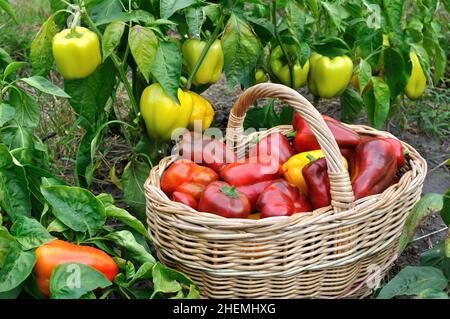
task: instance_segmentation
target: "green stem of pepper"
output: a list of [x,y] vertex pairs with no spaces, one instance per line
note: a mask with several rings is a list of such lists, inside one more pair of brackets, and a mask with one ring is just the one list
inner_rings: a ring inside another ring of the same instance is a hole
[[274,31],[275,37],[280,46],[284,56],[288,64],[290,76],[290,86],[293,88],[295,84],[294,81],[294,67],[292,63],[291,59],[285,46],[278,32],[276,16],[276,0],[274,0],[272,4],[271,11],[272,22],[274,27]]
[[219,19],[218,23],[217,23],[212,35],[210,36],[203,49],[198,60],[197,61],[188,79],[188,81],[186,87],[189,90],[192,84],[194,78],[204,59],[209,49],[213,43],[217,38],[222,28],[224,20],[224,14],[222,14]]

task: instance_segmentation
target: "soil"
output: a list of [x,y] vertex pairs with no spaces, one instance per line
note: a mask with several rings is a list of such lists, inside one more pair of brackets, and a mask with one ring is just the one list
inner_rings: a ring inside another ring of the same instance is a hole
[[[449,168],[445,165],[440,165],[450,157],[450,140],[442,140],[429,136],[425,135],[421,132],[401,130],[392,123],[387,130],[399,138],[412,146],[427,160],[428,167],[428,171],[423,188],[422,195],[431,192],[443,194],[450,188],[450,173]],[[411,243],[397,260],[388,274],[388,279],[394,276],[399,270],[407,265],[418,265],[421,253],[431,248],[445,237],[446,233],[444,224],[438,212],[425,219],[418,229],[415,235],[416,240]],[[242,91],[237,87],[231,90],[227,88],[225,82],[221,81],[210,87],[210,88],[202,94],[211,101],[216,110],[215,125],[223,130],[226,128],[230,110]],[[321,100],[319,106],[316,106],[320,112],[334,117],[339,118],[339,99],[333,99],[331,100]],[[306,97],[309,101],[313,102],[313,97],[302,88],[299,92]],[[367,118],[362,115],[356,124],[364,124],[368,125]]]

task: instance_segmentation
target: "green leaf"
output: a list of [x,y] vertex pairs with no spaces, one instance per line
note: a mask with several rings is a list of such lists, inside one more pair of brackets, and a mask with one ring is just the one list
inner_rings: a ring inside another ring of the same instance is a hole
[[165,42],[160,42],[158,48],[154,61],[151,67],[151,73],[155,79],[162,87],[166,94],[179,104],[178,97],[179,80],[181,75],[182,57],[180,48],[173,42],[169,41]]
[[96,132],[92,130],[88,130],[81,139],[78,147],[76,159],[75,172],[75,176],[77,180],[78,185],[82,187],[87,187],[91,184],[92,180],[92,175],[90,175],[88,169],[91,164],[91,141],[96,137]]
[[168,271],[168,268],[164,266],[159,262],[154,265],[153,270],[153,274],[154,294],[159,293],[157,292],[164,293],[175,293],[183,289],[179,282],[178,283],[174,277],[173,279],[172,273]]
[[42,194],[53,209],[53,214],[62,222],[70,228],[79,232],[88,232],[91,237],[95,235],[102,227],[106,220],[106,213],[103,204],[90,192],[88,190],[77,187],[63,186],[42,186],[41,189]]
[[304,42],[305,27],[306,19],[306,14],[305,12],[296,1],[292,0],[288,0],[286,6],[286,15],[289,33],[292,35],[297,45],[299,45]]
[[16,22],[14,23],[18,23],[18,21],[16,17],[15,13],[10,5],[7,0],[0,0],[0,8],[1,8]]
[[11,290],[4,292],[0,292],[0,300],[5,299],[15,299],[19,296],[23,289],[24,284],[20,284],[20,285],[16,287]]
[[426,289],[418,294],[417,297],[419,299],[450,299],[447,293],[443,291],[440,291],[435,289],[429,288],[431,289]]
[[370,81],[372,76],[372,69],[370,65],[365,59],[361,59],[359,66],[359,76],[358,74],[359,80],[359,92],[362,96],[364,90]]
[[20,69],[27,65],[27,62],[10,62],[12,63],[8,64],[3,73],[3,80],[5,80],[9,75],[14,74]]
[[93,7],[90,16],[96,25],[100,25],[107,24],[115,20],[119,19],[123,17],[122,4],[121,6],[120,0],[104,0],[99,3]]
[[297,51],[297,58],[301,67],[303,68],[307,61],[309,61],[309,58],[311,54],[311,49],[309,45],[305,42],[301,42]]
[[348,123],[354,123],[358,118],[363,105],[363,101],[361,95],[357,92],[349,87],[348,87],[340,97],[341,111],[341,121]]
[[447,226],[450,226],[450,188],[449,188],[446,193],[443,197],[443,204],[441,212],[441,216],[443,220]]
[[12,244],[6,256],[5,257],[2,269],[0,271],[0,292],[6,292],[11,290],[19,286],[22,282],[26,280],[31,273],[36,262],[36,256],[34,252],[25,252],[21,250],[18,244]]
[[132,55],[135,60],[139,70],[147,81],[148,82],[150,77],[151,67],[156,56],[158,48],[158,39],[152,30],[148,27],[144,27],[137,25],[131,28],[129,34],[128,41],[130,49]]
[[10,104],[0,103],[0,127],[1,127],[6,123],[14,118],[15,114],[15,108],[9,105]]
[[224,68],[229,89],[240,83],[246,88],[254,83],[254,72],[258,59],[262,52],[262,47],[257,37],[256,37],[248,23],[235,14],[232,13],[225,27],[222,39],[222,45],[224,53]]
[[200,293],[198,289],[195,285],[190,285],[189,292],[187,296],[186,295],[186,299],[200,299]]
[[320,54],[331,58],[345,54],[348,54],[349,47],[345,41],[340,38],[331,36],[327,36],[320,39],[314,43],[314,50]]
[[50,280],[50,290],[52,299],[77,299],[90,292],[98,288],[106,288],[112,284],[101,272],[89,266],[78,263],[65,263],[57,266],[52,272]]
[[427,266],[434,267],[441,270],[450,282],[450,258],[446,254],[446,250],[445,243],[446,242],[442,241],[430,250],[424,252],[420,257],[420,266]]
[[418,295],[426,289],[434,289],[440,291],[447,287],[448,281],[443,274],[441,270],[431,267],[422,266],[424,267],[407,266],[402,270],[389,282],[384,286],[378,295],[376,299],[389,299],[398,296],[411,296]]
[[54,219],[47,227],[47,231],[50,232],[54,232],[61,233],[69,229],[68,227],[59,220],[58,219]]
[[18,166],[13,162],[13,158],[5,145],[0,144],[0,205],[4,211],[6,211],[12,220],[15,221],[18,216],[31,216],[31,207],[30,192],[28,188],[28,185],[23,167]]
[[341,14],[341,11],[339,10],[339,6],[338,4],[322,1],[321,0],[321,4],[328,17],[331,24],[335,26],[337,30],[343,30]]
[[52,50],[52,40],[56,33],[56,25],[54,21],[53,14],[42,25],[39,31],[34,39],[31,44],[30,53],[30,63],[33,70],[33,74],[45,76],[49,73],[53,65],[54,60]]
[[105,105],[112,93],[116,82],[116,70],[111,60],[109,58],[97,68],[95,72],[85,79],[73,80],[65,80],[64,85],[65,91],[71,96],[70,103],[77,114],[83,118],[81,125],[88,130],[98,122],[100,118],[105,115]]
[[112,202],[102,200],[104,197],[97,196],[97,198],[103,202],[105,209],[107,217],[110,217],[125,224],[144,236],[148,239],[151,240],[146,228],[137,218],[132,215],[127,211],[121,208],[117,207]]
[[149,174],[150,170],[150,166],[146,162],[140,161],[130,161],[125,167],[122,176],[122,182],[124,190],[124,199],[127,204],[135,211],[138,217],[142,221],[146,221],[146,204],[144,188],[144,184]]
[[402,56],[396,49],[392,48],[388,48],[384,50],[384,63],[385,77],[385,81],[388,85],[391,93],[391,98],[394,98],[403,91],[408,81],[408,75],[405,69],[405,65],[404,60]]
[[418,201],[412,209],[405,222],[405,224],[400,241],[398,250],[399,254],[405,249],[408,244],[413,238],[417,228],[424,219],[428,216],[440,210],[441,210],[443,201],[441,194],[431,193],[427,193]]
[[195,0],[161,0],[160,3],[160,14],[161,18],[166,19],[170,18],[173,14],[179,10],[183,9],[190,6],[196,2]]
[[105,29],[102,39],[102,43],[103,61],[104,61],[112,54],[119,44],[124,32],[125,28],[125,23],[121,21],[112,21]]
[[386,14],[386,21],[390,31],[395,32],[401,34],[402,30],[401,26],[402,22],[402,20],[404,0],[383,0],[384,13]]
[[40,246],[56,238],[51,236],[43,225],[40,224],[36,219],[23,216],[19,216],[11,228],[11,233],[15,238],[17,242],[21,245],[23,250],[29,250]]
[[0,227],[0,269],[2,268],[4,261],[5,257],[9,251],[11,246],[11,245],[15,244],[14,239],[14,238],[8,231],[5,227],[1,226]]
[[24,127],[35,128],[38,126],[40,118],[40,109],[39,105],[35,99],[26,92],[21,89],[16,90],[10,90],[9,104],[15,108],[15,116],[14,118],[20,126]]
[[70,96],[60,88],[49,81],[45,78],[41,76],[31,76],[33,77],[25,78],[21,78],[20,80],[37,89],[45,93],[65,98],[70,98]]
[[190,7],[186,9],[185,14],[186,21],[188,28],[189,34],[191,38],[200,39],[200,36],[201,28],[205,19],[204,8],[202,7]]
[[372,77],[373,88],[374,92],[375,101],[373,117],[373,127],[377,129],[382,128],[387,118],[389,112],[390,104],[390,93],[388,85],[379,77]]
[[445,73],[445,69],[447,64],[447,56],[444,49],[439,45],[439,41],[436,41],[435,45],[436,53],[434,57],[434,65],[435,67],[433,80],[435,85],[437,85],[437,84]]
[[152,263],[156,262],[153,256],[140,244],[136,240],[132,233],[125,230],[109,233],[106,238],[114,243],[122,249],[122,258],[124,253],[127,256],[129,260],[142,264],[147,262]]

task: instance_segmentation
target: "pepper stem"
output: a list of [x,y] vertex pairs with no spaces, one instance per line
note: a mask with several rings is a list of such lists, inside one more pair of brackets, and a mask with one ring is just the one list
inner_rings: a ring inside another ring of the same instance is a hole
[[77,11],[76,14],[75,14],[71,24],[71,30],[69,36],[72,38],[77,37],[77,38],[81,36],[76,30],[76,28],[78,25],[80,21],[81,16],[79,11]]
[[311,154],[307,154],[306,156],[308,160],[309,158],[310,162],[313,162],[317,160],[318,158],[315,156]]
[[224,186],[226,185],[219,187],[219,190],[227,196],[231,198],[240,198],[239,192],[237,190],[235,186]]

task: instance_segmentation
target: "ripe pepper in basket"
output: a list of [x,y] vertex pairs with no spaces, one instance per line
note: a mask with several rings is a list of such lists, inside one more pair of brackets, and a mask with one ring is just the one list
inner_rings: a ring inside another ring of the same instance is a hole
[[351,181],[355,199],[359,199],[367,196],[381,193],[395,182],[396,178],[397,164],[397,159],[395,150],[391,143],[383,138],[371,138],[361,141],[355,150],[350,163]]
[[[325,121],[325,122],[331,131],[337,143],[341,150],[342,155],[346,156],[350,155],[348,150],[342,151],[345,149],[352,149],[357,146],[361,139],[357,132],[345,126],[341,123],[331,118],[323,116]],[[297,152],[302,152],[319,149],[321,148],[316,138],[306,122],[297,113],[294,118],[293,125],[297,130],[297,133],[294,140],[294,147]]]
[[218,179],[218,175],[210,168],[198,165],[188,160],[179,160],[172,164],[164,173],[161,179],[161,188],[165,193],[166,195],[171,196],[174,191],[183,184],[192,182],[201,184],[206,185]]
[[[302,169],[302,173],[307,187],[310,200],[313,208],[316,209],[327,206],[331,204],[330,184],[327,169],[327,163],[325,158],[320,158],[312,161],[308,164]],[[343,158],[346,169],[348,165],[347,161]]]
[[272,182],[270,186],[268,186],[258,198],[257,205],[260,212],[260,217],[262,218],[278,216],[290,216],[296,213],[312,211],[311,205],[308,200],[307,197],[302,194],[299,195],[298,189],[295,186],[291,185],[286,181],[282,179],[279,179]]
[[[401,143],[398,139],[392,138],[384,138],[382,139],[388,142],[389,142],[394,149],[395,156],[397,161],[397,168],[400,168],[404,166],[405,162],[405,155],[409,152],[405,149],[404,149]],[[373,139],[373,137],[369,137],[371,138],[365,138],[368,139]]]
[[279,163],[282,164],[295,154],[295,153],[289,141],[286,136],[280,133],[272,133],[262,139],[254,146],[250,148],[249,152],[250,156],[263,156],[267,155],[279,160]]
[[202,212],[208,212],[229,218],[246,218],[250,215],[251,207],[250,202],[244,194],[240,194],[236,189],[236,187],[222,181],[217,181],[208,185],[202,195],[199,202],[198,210]]
[[213,139],[197,132],[188,132],[182,135],[182,139],[179,145],[180,149],[180,155],[181,157],[201,164],[213,169],[215,172],[219,173],[227,164],[236,162],[236,155],[233,150],[228,147],[222,142],[216,139]]

